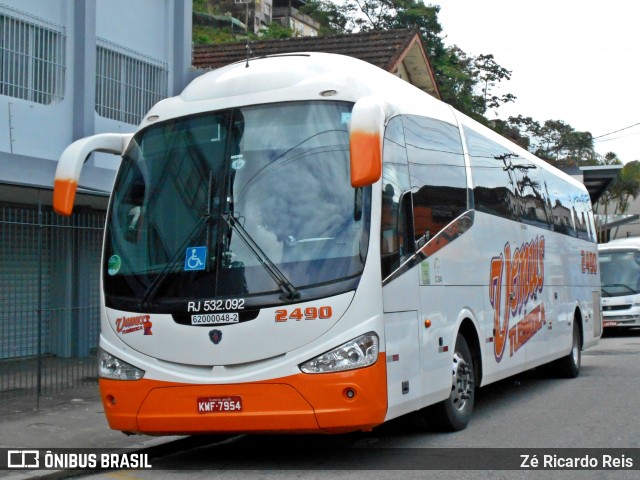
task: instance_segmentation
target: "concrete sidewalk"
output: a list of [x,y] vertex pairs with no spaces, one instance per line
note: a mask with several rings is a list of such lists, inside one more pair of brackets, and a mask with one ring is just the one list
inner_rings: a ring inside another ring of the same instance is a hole
[[[96,448],[139,449],[150,448],[182,437],[155,437],[140,435],[128,436],[110,429],[105,417],[97,386],[73,391],[53,401],[48,401],[38,410],[23,411],[15,412],[21,408],[7,401],[0,409],[0,448],[20,449],[39,448],[53,449],[58,448]],[[0,478],[23,479],[45,477],[51,477],[52,471],[30,471],[0,470]]]

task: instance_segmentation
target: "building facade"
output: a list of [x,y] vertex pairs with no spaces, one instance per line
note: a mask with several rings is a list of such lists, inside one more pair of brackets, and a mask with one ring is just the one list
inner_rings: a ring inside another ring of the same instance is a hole
[[[7,0],[1,0],[0,10],[0,133],[0,183],[50,188],[57,159],[65,147],[74,140],[94,133],[133,131],[145,112],[157,101],[180,91],[187,83],[191,58],[191,0],[8,0]],[[95,158],[88,161],[83,186],[98,191],[110,191],[116,166],[110,160]]]
[[229,26],[233,31],[236,20],[242,25],[247,32],[258,35],[274,21],[281,25],[294,31],[294,36],[317,36],[320,27],[319,23],[299,10],[306,2],[302,0],[209,0],[204,4],[207,11],[218,18],[232,20]]
[[104,220],[107,201],[119,163],[119,157],[105,154],[92,155],[86,162],[80,181],[75,211],[71,218],[59,217],[51,212],[52,185],[58,158],[64,149],[76,139],[103,132],[133,132],[148,109],[159,100],[179,93],[191,78],[191,0],[0,0],[0,392],[31,389],[31,380],[24,375],[18,383],[8,370],[17,368],[12,362],[40,358],[38,370],[45,368],[41,360],[92,356],[97,346],[99,327],[99,268]]
[[301,11],[301,7],[305,5],[306,2],[302,0],[273,0],[273,21],[278,21],[281,25],[294,31],[294,36],[317,36],[321,25],[315,20]]
[[246,31],[251,33],[258,34],[262,29],[267,27],[272,21],[273,0],[209,0],[208,3],[211,11],[221,15],[229,15],[239,20],[245,27]]

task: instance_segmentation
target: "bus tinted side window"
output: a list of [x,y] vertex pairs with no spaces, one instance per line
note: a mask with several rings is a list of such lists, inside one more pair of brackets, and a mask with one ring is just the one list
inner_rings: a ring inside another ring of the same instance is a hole
[[548,229],[550,221],[547,203],[548,197],[545,186],[545,179],[542,169],[532,162],[524,158],[514,157],[507,160],[507,167],[510,172],[510,176],[515,183],[515,194],[516,218],[523,223],[546,229]]
[[578,238],[595,242],[597,237],[596,235],[595,226],[591,212],[591,203],[589,195],[584,194],[575,197],[571,199],[572,207],[574,214],[576,229]]
[[517,219],[516,179],[514,177],[514,170],[509,168],[513,154],[504,147],[492,141],[465,126],[464,131],[469,155],[474,188],[474,204],[477,211],[491,214],[513,220]]
[[400,266],[401,259],[412,252],[412,241],[410,242],[409,220],[411,216],[411,199],[409,183],[409,176],[404,135],[400,117],[395,117],[387,125],[383,147],[382,209],[381,228],[381,263],[383,280]]
[[576,216],[571,199],[571,190],[565,182],[553,176],[549,175],[546,180],[546,185],[548,197],[548,207],[550,214],[550,221],[553,231],[575,237],[577,236],[575,228],[576,224],[575,220]]
[[438,120],[412,115],[408,115],[403,118],[413,197],[414,227],[416,241],[425,234],[432,237],[458,216],[467,210],[467,183],[462,144],[458,128],[451,124]]
[[596,241],[595,226],[591,212],[591,202],[588,194],[579,192],[564,178],[553,175],[550,171],[519,155],[465,126],[464,131],[470,158],[470,162],[474,188],[474,208],[478,211],[483,212],[546,229],[569,236],[576,236],[585,240]]

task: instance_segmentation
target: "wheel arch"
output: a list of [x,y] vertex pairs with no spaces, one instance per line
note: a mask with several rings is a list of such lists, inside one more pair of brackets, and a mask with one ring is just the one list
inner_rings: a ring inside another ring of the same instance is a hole
[[576,305],[574,312],[574,317],[573,321],[577,323],[579,331],[580,350],[584,345],[584,331],[583,318],[582,311],[579,305]]
[[459,327],[458,332],[460,334],[465,338],[473,359],[475,383],[477,386],[481,385],[483,374],[482,359],[482,351],[478,332],[474,322],[469,316],[465,316],[462,320]]

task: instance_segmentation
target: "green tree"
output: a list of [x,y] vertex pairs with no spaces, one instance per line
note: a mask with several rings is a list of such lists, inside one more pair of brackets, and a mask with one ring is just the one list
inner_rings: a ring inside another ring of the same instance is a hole
[[317,21],[320,25],[319,35],[324,35],[348,33],[352,32],[352,26],[347,15],[347,8],[343,5],[338,5],[329,0],[310,0],[299,9],[301,13],[305,14]]
[[622,165],[622,161],[619,158],[616,153],[612,152],[609,152],[605,154],[600,163],[603,165]]
[[[518,132],[516,143],[527,146],[529,150],[537,156],[551,163],[563,165],[596,165],[601,163],[598,156],[595,152],[591,133],[578,131],[566,123],[560,120],[547,120],[542,124],[529,117],[520,116],[508,118],[504,131],[510,128]],[[522,141],[523,138],[528,138],[528,142]]]
[[492,122],[488,122],[485,116],[488,109],[496,109],[504,103],[515,101],[516,97],[510,93],[499,96],[492,93],[493,88],[501,81],[510,79],[512,72],[496,63],[492,54],[484,54],[476,57],[470,56],[455,45],[447,48],[442,56],[438,57],[434,66],[443,100],[464,113],[493,128]]
[[455,45],[446,49],[443,54],[432,62],[435,72],[442,99],[457,109],[483,123],[487,122],[484,116],[484,104],[482,96],[475,94],[477,79],[473,64],[473,59]]
[[438,63],[438,59],[446,55],[446,49],[442,37],[442,28],[438,20],[439,6],[433,5],[425,5],[422,0],[346,0],[340,9],[341,13],[346,20],[344,30],[348,32],[359,31],[402,29],[412,29],[419,32],[425,45],[429,59],[433,63]]
[[473,73],[477,81],[480,85],[483,98],[483,103],[484,109],[496,108],[505,103],[515,101],[516,97],[511,94],[506,94],[501,97],[491,94],[491,90],[502,80],[510,80],[512,72],[496,63],[493,54],[483,54],[473,59]]
[[266,29],[263,29],[259,38],[260,40],[281,39],[290,38],[294,36],[294,30],[290,28],[282,26],[282,25],[276,22],[271,22]]
[[344,4],[346,12],[351,24],[351,30],[365,31],[378,30],[387,30],[392,28],[393,19],[397,14],[397,4],[404,3],[404,0],[347,0]]
[[[301,9],[302,13],[309,15],[321,24],[320,34],[343,33],[358,31],[401,29],[412,29],[419,33],[425,46],[428,58],[434,71],[442,99],[453,107],[502,134],[519,145],[551,163],[577,165],[609,164],[613,159],[598,156],[593,149],[593,138],[590,132],[581,132],[560,120],[548,120],[542,123],[521,115],[504,120],[488,121],[485,116],[488,110],[494,110],[506,103],[515,101],[516,97],[511,94],[495,95],[495,90],[499,83],[510,79],[512,72],[498,64],[492,54],[470,56],[456,45],[444,46],[443,31],[438,19],[440,7],[436,5],[427,5],[421,0],[347,0],[338,4],[328,0],[309,0]],[[294,34],[291,30],[272,24],[260,38],[288,38]],[[215,7],[216,2],[212,0],[194,0],[194,8],[208,11]],[[206,40],[206,33],[199,32],[198,41]],[[217,37],[214,42],[227,41]]]
[[629,201],[635,199],[640,192],[640,162],[636,161],[632,161],[625,165],[616,179],[613,181],[608,190],[612,191],[612,196],[616,201],[614,213],[625,213],[629,205]]
[[346,31],[362,31],[400,29],[412,29],[419,32],[425,46],[429,60],[435,72],[438,85],[443,100],[486,125],[488,122],[484,115],[489,108],[494,109],[505,103],[514,101],[515,97],[511,93],[499,96],[492,93],[495,86],[501,81],[510,79],[511,72],[496,63],[493,55],[487,54],[476,57],[470,56],[456,46],[446,47],[442,37],[442,28],[438,20],[439,6],[425,4],[420,0],[347,0],[340,11],[347,21],[343,24]]
[[[609,215],[610,208],[613,208],[612,214],[623,214],[627,212],[631,200],[635,200],[640,194],[640,161],[633,161],[626,164],[622,169],[619,174],[609,185],[598,201],[598,208],[603,210],[605,216]],[[604,156],[614,161],[617,157],[614,153],[610,152]],[[614,233],[613,238],[617,235],[618,227]]]
[[497,119],[490,122],[490,125],[495,131],[516,144],[525,149],[528,150],[530,146],[530,140],[528,136],[522,135],[519,129],[515,126],[511,124],[504,120]]

